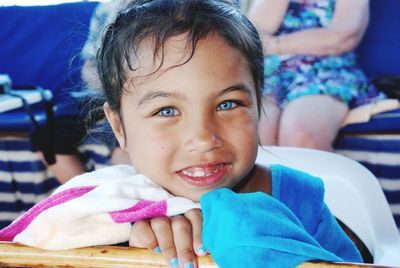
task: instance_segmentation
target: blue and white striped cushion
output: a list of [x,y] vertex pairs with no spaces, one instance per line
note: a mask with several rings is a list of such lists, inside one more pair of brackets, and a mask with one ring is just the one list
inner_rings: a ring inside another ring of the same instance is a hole
[[375,116],[367,123],[349,125],[341,131],[334,145],[336,152],[358,161],[366,167],[378,178],[392,211],[397,225],[400,230],[400,109],[383,113]]
[[[35,204],[49,195],[59,184],[58,182],[34,152],[31,152],[31,144],[28,137],[8,136],[2,136],[0,139],[0,229],[6,226],[12,221]],[[109,162],[110,149],[99,141],[103,141],[94,135],[89,135],[78,149],[80,153],[81,158],[85,161],[87,170],[92,170],[107,166]]]

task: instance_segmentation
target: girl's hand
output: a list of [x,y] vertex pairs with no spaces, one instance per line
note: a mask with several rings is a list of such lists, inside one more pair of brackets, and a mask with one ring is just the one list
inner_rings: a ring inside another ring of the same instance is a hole
[[203,245],[201,238],[202,230],[202,215],[200,209],[191,209],[183,215],[168,217],[159,217],[148,220],[139,221],[133,224],[130,235],[129,245],[135,247],[146,248],[155,252],[162,253],[169,267],[180,267],[189,268],[198,267],[197,256],[205,256],[207,252]]

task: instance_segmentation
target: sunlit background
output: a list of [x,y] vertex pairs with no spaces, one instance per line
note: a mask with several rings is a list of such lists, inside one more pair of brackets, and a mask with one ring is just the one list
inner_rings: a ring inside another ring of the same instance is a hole
[[71,2],[80,2],[85,1],[83,2],[96,1],[100,2],[102,1],[104,2],[108,0],[0,0],[0,6],[21,5],[25,6],[40,5],[48,5],[64,3]]

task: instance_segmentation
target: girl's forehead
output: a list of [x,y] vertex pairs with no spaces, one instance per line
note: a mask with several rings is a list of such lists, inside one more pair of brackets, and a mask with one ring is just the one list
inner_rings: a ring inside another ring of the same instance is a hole
[[249,70],[249,64],[240,51],[232,47],[222,38],[215,34],[210,34],[198,40],[195,43],[190,40],[187,33],[168,38],[163,44],[156,44],[155,38],[147,38],[142,41],[138,47],[130,57],[130,61],[131,71],[129,76],[139,78],[143,78],[160,75],[170,69],[182,66],[191,61],[195,54],[205,58],[211,62],[216,55],[223,59],[222,60],[221,65],[227,65],[233,60],[241,58],[241,64],[246,66]]
[[192,49],[188,44],[188,38],[184,35],[178,35],[180,36],[169,37],[164,43],[160,44],[156,44],[155,38],[148,38],[142,41],[139,46],[136,52],[137,54],[136,58],[137,64],[141,69],[156,69],[153,71],[149,73],[151,73],[167,64],[172,64],[174,65],[181,64],[190,57]]
[[188,47],[186,37],[179,35],[166,41],[162,49],[155,51],[153,41],[142,42],[140,51],[137,55],[138,64],[136,69],[128,74],[128,78],[124,93],[129,100],[122,101],[126,103],[132,101],[139,105],[142,99],[151,99],[154,104],[156,100],[184,99],[189,102],[204,101],[211,101],[219,99],[223,92],[245,92],[256,102],[257,97],[254,80],[247,60],[240,51],[232,47],[223,39],[216,36],[209,36],[198,41],[194,49]]

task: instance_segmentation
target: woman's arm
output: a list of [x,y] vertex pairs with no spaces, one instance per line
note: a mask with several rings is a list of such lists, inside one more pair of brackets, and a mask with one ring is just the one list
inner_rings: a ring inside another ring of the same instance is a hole
[[[72,178],[86,172],[86,168],[77,155],[71,154],[67,155],[61,154],[55,154],[56,162],[53,164],[48,166],[48,168],[51,172],[61,184],[65,183]],[[45,163],[44,157],[42,152],[38,152],[38,155],[43,161]]]
[[261,34],[263,33],[267,34],[272,35],[277,31],[282,23],[284,17],[290,0],[255,0],[250,9],[248,15],[249,18],[253,23]]
[[264,50],[264,54],[268,54],[267,52],[271,50],[276,51],[276,44],[274,35],[280,27],[282,23],[287,10],[289,4],[289,0],[255,0],[250,9],[248,15],[249,18],[253,23],[257,29],[261,37],[263,44]]
[[269,46],[265,48],[265,55],[274,54],[298,54],[321,55],[337,55],[354,49],[360,41],[367,26],[369,17],[369,0],[355,0],[351,1],[343,0],[337,0],[334,14],[330,28],[317,28],[304,30],[281,36],[270,37],[262,37],[269,40]]

